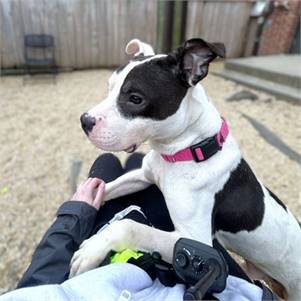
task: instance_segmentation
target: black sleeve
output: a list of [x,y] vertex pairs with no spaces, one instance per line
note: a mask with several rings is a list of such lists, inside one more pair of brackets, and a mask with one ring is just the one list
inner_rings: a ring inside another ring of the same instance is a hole
[[69,264],[74,252],[78,249],[81,242],[89,237],[92,231],[97,213],[97,210],[93,207],[84,202],[72,201],[66,201],[58,210],[56,219],[52,225],[47,231],[33,254],[31,263],[18,284],[17,288],[39,285],[46,284],[56,284],[61,283],[67,279],[69,274]]

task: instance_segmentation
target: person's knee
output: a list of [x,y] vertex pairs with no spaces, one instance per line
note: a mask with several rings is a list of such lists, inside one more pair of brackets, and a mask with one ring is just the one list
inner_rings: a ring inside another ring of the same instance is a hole
[[123,169],[119,159],[113,154],[109,153],[104,153],[106,154],[101,154],[93,163],[89,172],[89,177],[96,177],[101,179],[105,181],[105,182],[109,182],[114,180],[123,174]]
[[118,157],[111,153],[103,153],[105,154],[101,154],[97,159],[98,160],[105,161],[103,162],[108,162],[110,164],[118,164],[119,166],[120,162],[120,159],[119,161]]
[[145,154],[138,152],[130,155],[127,159],[125,165],[125,172],[129,172],[128,171],[140,168],[142,166],[142,162],[145,155]]

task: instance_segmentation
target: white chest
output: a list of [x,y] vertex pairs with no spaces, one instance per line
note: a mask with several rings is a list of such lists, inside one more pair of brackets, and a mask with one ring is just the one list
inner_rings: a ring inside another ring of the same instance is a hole
[[[151,152],[148,157],[148,164],[151,168],[152,176],[153,180],[162,192],[165,198],[168,209],[176,230],[194,239],[199,239],[205,235],[211,235],[211,217],[215,199],[215,195],[225,184],[229,176],[231,168],[226,164],[222,165],[217,161],[221,161],[221,156],[227,155],[220,153],[210,160],[200,163],[196,163],[192,161],[173,163],[166,162],[162,160],[159,154],[155,152]],[[233,165],[235,160],[230,161]]]

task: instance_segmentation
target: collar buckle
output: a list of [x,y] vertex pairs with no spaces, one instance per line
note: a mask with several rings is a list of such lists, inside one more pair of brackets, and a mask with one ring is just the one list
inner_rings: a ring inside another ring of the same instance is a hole
[[[214,136],[215,137],[210,137],[190,147],[190,148],[194,161],[198,163],[204,161],[208,159],[220,150],[223,148],[218,144],[216,137]],[[203,157],[201,160],[198,156],[196,150],[199,149],[200,149],[203,155]]]

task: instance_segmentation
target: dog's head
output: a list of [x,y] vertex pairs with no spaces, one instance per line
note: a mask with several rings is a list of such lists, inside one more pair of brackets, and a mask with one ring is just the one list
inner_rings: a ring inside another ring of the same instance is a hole
[[208,74],[209,63],[218,56],[225,57],[225,46],[220,43],[209,43],[201,39],[192,39],[187,41],[180,47],[168,55],[155,55],[151,46],[136,39],[129,42],[126,48],[126,53],[132,56],[131,60],[125,65],[117,69],[109,79],[109,89],[107,98],[88,112],[80,116],[83,129],[91,141],[99,148],[110,151],[134,151],[140,144],[149,139],[153,140],[171,138],[179,133],[184,125],[185,117],[185,101],[188,90],[193,87]]

